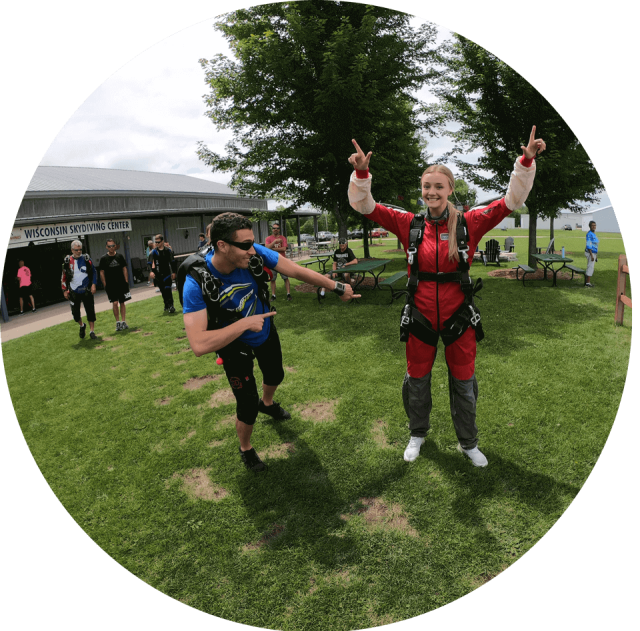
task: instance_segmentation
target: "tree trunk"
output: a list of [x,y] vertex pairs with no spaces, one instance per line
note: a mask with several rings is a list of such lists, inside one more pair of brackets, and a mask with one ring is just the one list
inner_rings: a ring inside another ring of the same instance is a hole
[[338,231],[339,239],[347,239],[347,225],[348,209],[346,208],[342,209],[337,201],[334,207],[334,212],[338,226]]
[[537,260],[531,256],[537,252],[536,245],[536,233],[537,213],[529,206],[529,227],[528,250],[528,265],[533,268],[537,268]]

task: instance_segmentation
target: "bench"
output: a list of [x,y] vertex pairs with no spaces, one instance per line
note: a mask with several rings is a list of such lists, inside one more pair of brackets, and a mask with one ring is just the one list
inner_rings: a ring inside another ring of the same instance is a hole
[[585,284],[586,282],[586,270],[580,268],[570,264],[565,264],[564,268],[570,269],[572,273],[571,279],[573,280],[574,276],[574,273],[581,274],[585,275]]
[[520,264],[516,267],[512,268],[512,269],[516,269],[516,280],[519,280],[519,272],[521,268],[523,271],[523,276],[522,280],[523,282],[523,286],[525,286],[524,282],[527,274],[535,273],[536,270],[532,268],[525,264]]
[[392,285],[397,281],[403,278],[407,278],[407,271],[401,271],[396,273],[391,276],[384,279],[379,282],[379,287],[389,287],[391,292],[391,300],[388,306],[392,305],[394,300],[399,297],[408,293],[407,289],[397,290],[399,289],[394,289]]

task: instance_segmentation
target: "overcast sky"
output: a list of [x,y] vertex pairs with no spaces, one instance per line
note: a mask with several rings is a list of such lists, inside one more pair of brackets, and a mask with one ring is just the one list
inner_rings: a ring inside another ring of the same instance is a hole
[[[204,72],[199,63],[200,58],[212,59],[217,52],[231,56],[226,41],[214,27],[211,19],[177,33],[153,46],[128,63],[103,83],[78,109],[62,129],[43,157],[40,164],[48,166],[75,166],[138,170],[188,175],[227,184],[231,178],[229,173],[213,173],[196,156],[196,145],[201,139],[213,151],[224,154],[224,145],[232,136],[227,132],[218,132],[204,113],[206,108],[202,97],[209,91],[204,81]],[[450,140],[442,138],[429,138],[429,152],[436,158],[451,147]],[[436,101],[428,89],[424,88],[416,95],[423,101]],[[440,27],[438,41],[451,37],[451,31]],[[478,190],[479,202],[493,195],[493,191]],[[610,204],[608,196],[604,193],[595,208]],[[478,152],[466,156],[467,161],[474,161],[479,156]],[[416,18],[411,23],[417,25],[422,21]],[[270,201],[270,207],[275,207],[276,201]]]

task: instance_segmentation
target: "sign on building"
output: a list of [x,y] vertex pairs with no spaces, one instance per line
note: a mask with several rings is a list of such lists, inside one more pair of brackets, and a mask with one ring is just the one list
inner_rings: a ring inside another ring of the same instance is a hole
[[36,243],[58,239],[63,240],[68,240],[82,236],[119,231],[132,231],[131,219],[117,219],[113,220],[104,220],[73,222],[58,224],[40,224],[31,226],[19,227],[14,226],[11,232],[9,247],[16,247],[27,245],[31,242]]

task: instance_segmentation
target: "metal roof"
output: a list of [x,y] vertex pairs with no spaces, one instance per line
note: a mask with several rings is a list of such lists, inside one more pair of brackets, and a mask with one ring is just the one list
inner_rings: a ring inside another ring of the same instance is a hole
[[79,167],[47,166],[38,166],[27,190],[27,196],[47,192],[151,192],[211,194],[216,195],[237,196],[237,193],[225,185],[185,175],[115,169]]

